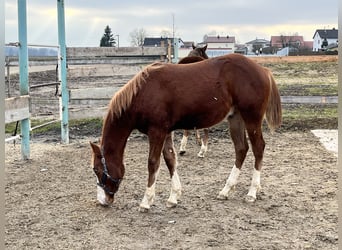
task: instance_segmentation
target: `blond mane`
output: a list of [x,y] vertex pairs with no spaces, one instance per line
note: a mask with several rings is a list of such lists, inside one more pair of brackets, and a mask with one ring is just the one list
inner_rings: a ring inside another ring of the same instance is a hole
[[148,66],[137,74],[129,81],[114,95],[109,104],[108,111],[109,109],[108,115],[111,115],[111,117],[120,117],[122,113],[123,112],[129,107],[132,102],[133,98],[137,93],[142,85],[142,84],[146,82],[146,78],[148,78],[149,74],[149,72],[153,69],[160,67],[163,64],[159,63],[155,63]]

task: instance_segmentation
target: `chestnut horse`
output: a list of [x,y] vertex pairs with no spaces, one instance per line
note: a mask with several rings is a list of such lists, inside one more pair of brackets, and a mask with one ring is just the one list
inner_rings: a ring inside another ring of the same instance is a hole
[[105,206],[113,203],[115,194],[118,190],[125,173],[125,169],[123,161],[125,147],[129,136],[134,128],[147,135],[149,140],[148,169],[148,178],[146,190],[140,205],[140,211],[148,211],[155,198],[155,187],[160,165],[160,157],[162,153],[168,168],[171,180],[171,191],[167,203],[168,207],[176,206],[181,193],[181,185],[177,170],[177,155],[174,148],[172,131],[179,129],[208,128],[220,122],[224,119],[228,119],[232,139],[235,149],[235,163],[225,185],[218,195],[218,199],[227,199],[237,183],[238,177],[249,147],[245,130],[251,143],[252,149],[255,159],[253,175],[247,198],[249,202],[254,202],[260,187],[260,179],[265,143],[262,133],[262,123],[265,116],[269,128],[273,130],[281,125],[281,110],[280,95],[271,72],[241,54],[230,54],[201,61],[196,63],[184,64],[155,63],[148,66],[140,72],[116,93],[110,101],[107,114],[103,124],[100,146],[91,142],[92,152],[92,166],[97,178],[97,198],[100,204]]
[[[208,59],[208,57],[206,53],[207,45],[203,47],[197,47],[192,44],[192,46],[193,50],[189,52],[188,56],[181,59],[178,63],[180,64],[184,64],[196,62],[206,59]],[[206,152],[207,152],[208,146],[208,142],[209,130],[206,128],[203,129],[204,134],[203,138],[201,137],[200,130],[195,129],[196,137],[197,141],[201,146],[200,150],[197,155],[202,158],[204,157]],[[189,134],[189,130],[183,130],[183,135],[181,141],[179,153],[180,155],[184,155],[186,152],[186,148]]]

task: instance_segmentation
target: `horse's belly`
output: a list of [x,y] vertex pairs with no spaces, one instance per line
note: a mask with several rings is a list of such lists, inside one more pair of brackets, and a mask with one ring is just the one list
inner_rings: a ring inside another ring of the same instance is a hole
[[220,122],[226,118],[229,112],[229,109],[225,110],[221,109],[223,110],[212,110],[211,112],[198,114],[190,114],[184,117],[178,121],[175,125],[176,129],[188,129],[199,128],[197,129],[203,128],[207,128],[212,126]]

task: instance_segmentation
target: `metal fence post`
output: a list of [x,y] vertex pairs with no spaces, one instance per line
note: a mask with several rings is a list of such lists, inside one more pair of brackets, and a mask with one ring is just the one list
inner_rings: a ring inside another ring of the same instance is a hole
[[[19,40],[19,69],[20,91],[20,95],[29,95],[28,68],[28,59],[27,36],[27,29],[26,0],[18,0],[18,22],[19,28],[18,26]],[[30,158],[30,122],[28,117],[27,119],[21,120],[21,136],[22,134],[21,143],[21,149],[22,157],[25,161]]]
[[69,125],[68,110],[69,94],[67,86],[66,56],[65,30],[65,25],[64,4],[64,0],[57,0],[58,16],[58,29],[59,51],[59,68],[61,84],[61,103],[60,107],[61,119],[61,137],[62,143],[69,144]]

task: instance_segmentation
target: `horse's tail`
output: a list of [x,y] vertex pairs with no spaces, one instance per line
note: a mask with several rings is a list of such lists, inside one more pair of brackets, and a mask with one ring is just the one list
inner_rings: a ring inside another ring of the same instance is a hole
[[269,76],[270,88],[270,94],[268,104],[266,110],[266,120],[269,128],[273,131],[281,125],[282,121],[282,112],[280,95],[273,76],[271,72],[267,69],[268,78]]

